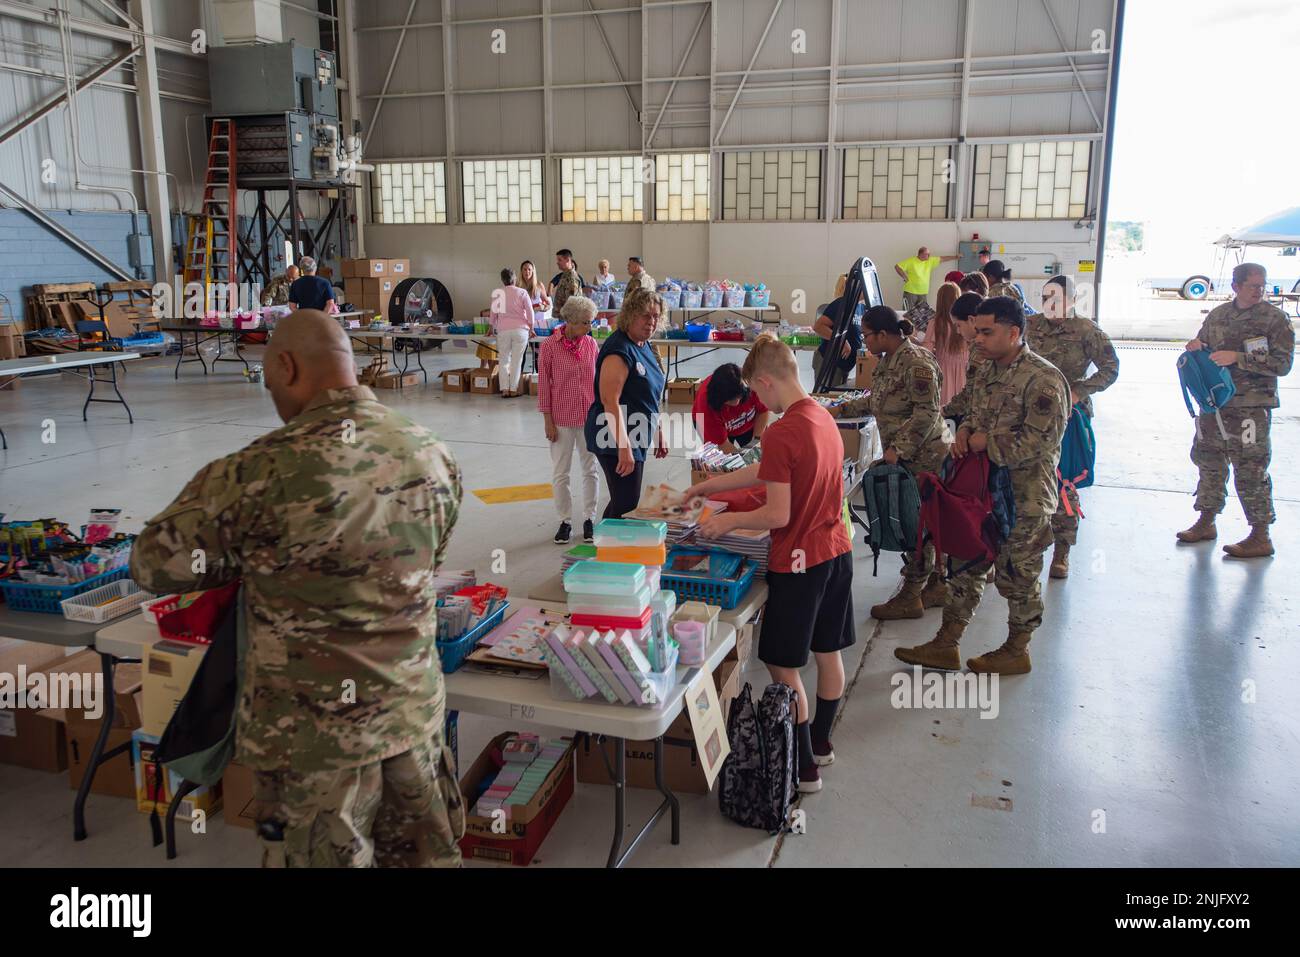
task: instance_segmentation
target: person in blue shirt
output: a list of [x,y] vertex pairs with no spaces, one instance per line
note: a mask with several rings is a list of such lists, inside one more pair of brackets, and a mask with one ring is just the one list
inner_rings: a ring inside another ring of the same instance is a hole
[[[844,305],[843,296],[847,281],[847,275],[840,275],[836,287],[836,297],[833,301],[818,309],[818,317],[812,328],[824,341],[813,355],[813,369],[815,377],[819,375],[822,367],[829,357],[830,342]],[[865,304],[858,302],[846,338],[835,361],[835,369],[830,384],[833,388],[845,384],[848,375],[854,368],[864,340],[861,325]]]
[[330,303],[334,301],[335,296],[332,284],[327,280],[316,275],[318,263],[311,257],[303,257],[298,264],[302,274],[290,287],[288,300],[292,309],[310,309],[328,312]]
[[597,358],[594,385],[595,396],[584,428],[587,449],[595,455],[605,475],[610,499],[602,517],[619,519],[639,505],[646,452],[653,448],[656,459],[667,457],[667,447],[659,421],[659,405],[666,379],[650,341],[663,316],[663,298],[652,290],[629,290],[616,321],[617,330],[604,341]]

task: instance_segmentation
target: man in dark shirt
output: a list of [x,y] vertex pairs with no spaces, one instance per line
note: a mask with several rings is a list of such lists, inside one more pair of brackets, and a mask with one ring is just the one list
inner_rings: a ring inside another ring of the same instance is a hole
[[[551,279],[548,291],[553,297],[556,286],[564,273],[570,270],[577,271],[577,265],[569,248],[563,248],[556,253],[556,265],[559,272]],[[585,287],[586,283],[584,278],[579,274],[579,284]]]
[[303,257],[298,265],[303,275],[291,285],[289,292],[289,303],[293,309],[312,309],[327,312],[329,305],[335,298],[333,287],[329,281],[316,275],[317,262],[312,257]]

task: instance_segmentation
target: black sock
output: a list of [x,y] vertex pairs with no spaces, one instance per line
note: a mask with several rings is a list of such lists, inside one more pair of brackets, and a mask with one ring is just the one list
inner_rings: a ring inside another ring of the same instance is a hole
[[811,738],[818,743],[829,743],[832,725],[841,699],[827,700],[818,696],[816,700],[816,711],[811,723]]
[[796,725],[796,730],[798,738],[799,758],[799,768],[801,772],[814,765],[811,740],[810,724],[807,720]]

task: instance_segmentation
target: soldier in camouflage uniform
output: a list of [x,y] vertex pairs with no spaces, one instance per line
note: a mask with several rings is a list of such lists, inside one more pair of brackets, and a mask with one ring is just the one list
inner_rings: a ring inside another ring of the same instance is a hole
[[1277,380],[1290,372],[1294,358],[1295,335],[1291,322],[1282,310],[1264,301],[1267,280],[1264,266],[1244,262],[1233,270],[1234,299],[1211,310],[1196,337],[1185,346],[1189,350],[1208,349],[1215,364],[1229,368],[1236,392],[1220,412],[1225,435],[1219,431],[1219,420],[1213,414],[1200,417],[1190,457],[1200,470],[1195,505],[1201,516],[1192,527],[1176,534],[1183,543],[1211,540],[1216,537],[1215,516],[1224,509],[1229,466],[1251,533],[1244,541],[1223,547],[1231,558],[1267,557],[1274,553],[1267,526],[1276,521],[1269,473],[1271,410],[1279,406]]
[[[910,339],[914,329],[910,320],[900,319],[892,308],[882,305],[867,310],[861,323],[868,351],[882,357],[874,369],[870,394],[864,398],[847,402],[837,410],[838,417],[872,416],[880,433],[885,463],[902,465],[913,474],[938,471],[947,455],[943,420],[940,413],[941,372],[933,354]],[[911,552],[904,566],[902,588],[888,601],[871,608],[871,616],[881,621],[921,617],[925,608],[944,604],[947,588],[940,580],[938,588],[926,588],[935,566],[934,546],[928,544],[919,552]]]
[[[1119,361],[1109,336],[1092,320],[1073,314],[1074,288],[1070,277],[1062,275],[1051,278],[1044,288],[1044,312],[1027,320],[1027,343],[1032,350],[1057,367],[1070,383],[1070,400],[1089,420],[1093,417],[1092,395],[1109,388],[1118,379]],[[1049,570],[1051,578],[1062,579],[1067,578],[1069,549],[1076,543],[1079,518],[1079,494],[1071,486],[1062,486],[1058,508],[1051,521],[1055,543]],[[1097,370],[1088,376],[1089,366],[1095,366]],[[1072,480],[1077,476],[1064,476]]]
[[992,260],[983,266],[981,270],[989,282],[988,298],[1005,296],[1013,298],[1023,306],[1023,297],[1020,289],[1011,283],[1011,270],[1007,269],[1001,260]]
[[254,770],[265,866],[459,866],[465,812],[450,753],[443,743],[445,691],[436,649],[436,597],[430,586],[457,517],[462,494],[460,473],[448,450],[429,432],[379,403],[370,389],[357,386],[352,351],[342,327],[316,310],[300,310],[280,322],[264,360],[266,382],[285,425],[201,470],[168,508],[148,522],[132,553],[131,574],[145,589],[163,593],[212,588],[242,578],[250,639],[236,721],[236,760]]
[[[966,661],[971,670],[1009,675],[1026,673],[1031,669],[1027,646],[1043,615],[1040,580],[1044,551],[1052,540],[1050,519],[1057,506],[1056,467],[1069,408],[1069,386],[1059,371],[1023,344],[1024,316],[1018,303],[1006,296],[983,300],[975,319],[981,352],[994,361],[986,381],[987,397],[978,403],[959,430],[952,454],[986,451],[992,464],[1009,469],[1017,521],[994,560],[997,590],[1009,603],[1009,634],[1006,642],[995,651]],[[896,657],[910,664],[946,669],[960,668],[959,641],[982,596],[988,563],[980,563],[954,577],[940,632],[932,641],[916,647],[895,649]]]
[[275,276],[262,293],[262,305],[266,306],[283,305],[287,304],[289,300],[289,293],[292,283],[298,279],[300,274],[297,266],[290,265],[285,273]]

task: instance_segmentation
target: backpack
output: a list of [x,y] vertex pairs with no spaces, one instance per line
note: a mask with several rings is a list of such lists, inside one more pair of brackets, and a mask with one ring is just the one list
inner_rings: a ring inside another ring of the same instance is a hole
[[795,725],[797,710],[797,693],[788,686],[778,683],[769,684],[756,707],[747,682],[729,710],[727,729],[731,750],[718,774],[718,804],[723,815],[744,826],[762,829],[775,836],[788,828],[792,805],[797,793],[798,746]]
[[[197,786],[213,786],[219,782],[233,757],[235,746],[235,713],[240,689],[247,642],[242,611],[242,592],[239,581],[206,593],[193,605],[171,615],[178,615],[203,606],[197,617],[216,624],[202,633],[211,635],[210,643],[189,687],[168,723],[153,753],[154,781],[162,781],[164,773],[175,774],[190,786],[180,790],[182,795]],[[161,826],[156,808],[149,817],[154,847],[162,842]],[[168,859],[176,856],[168,823]]]
[[558,316],[565,302],[572,296],[581,295],[582,289],[577,273],[573,270],[567,270],[561,277],[554,290],[552,314]]
[[[1091,486],[1094,482],[1096,451],[1095,436],[1090,419],[1081,405],[1075,405],[1067,424],[1063,439],[1057,473],[1058,481],[1066,514],[1073,514],[1074,508],[1065,490],[1076,490]],[[1082,518],[1082,509],[1079,513]]]
[[[980,563],[994,561],[1001,545],[1009,535],[1015,523],[1015,508],[1008,469],[993,465],[985,452],[972,452],[960,458],[947,457],[939,473],[922,473],[918,479],[920,510],[917,549],[921,548],[926,538],[932,542],[937,553],[948,556],[948,579]],[[953,570],[953,558],[965,563]]]
[[1208,349],[1184,351],[1177,361],[1177,369],[1185,403],[1189,413],[1196,421],[1197,434],[1199,438],[1200,423],[1192,404],[1194,400],[1202,416],[1214,412],[1222,436],[1226,441],[1228,437],[1221,416],[1221,409],[1232,399],[1236,391],[1229,369],[1218,365],[1212,361]]
[[916,480],[905,467],[881,462],[868,469],[862,483],[868,519],[867,541],[873,554],[873,575],[877,574],[879,553],[883,551],[909,552],[918,538],[920,502]]

